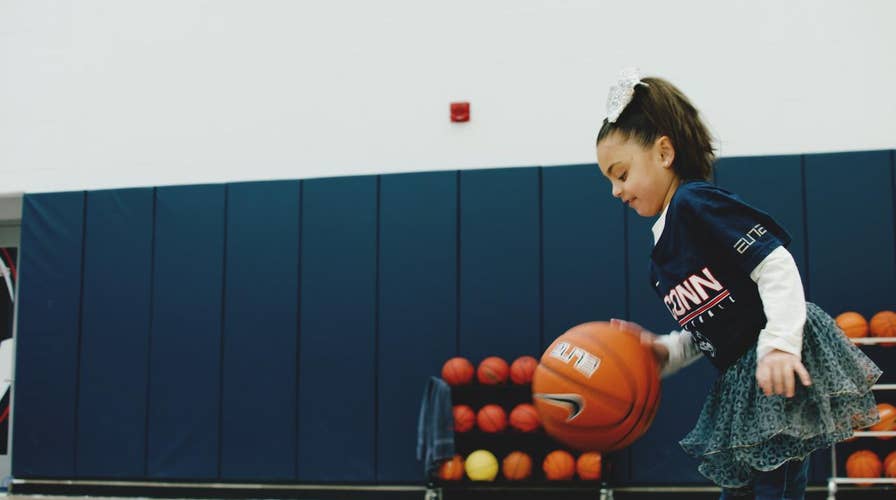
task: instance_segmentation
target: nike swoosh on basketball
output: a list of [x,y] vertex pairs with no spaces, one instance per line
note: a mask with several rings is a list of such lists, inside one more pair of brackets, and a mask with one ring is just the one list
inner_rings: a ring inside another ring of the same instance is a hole
[[570,414],[566,419],[567,423],[572,420],[584,410],[585,404],[584,398],[578,394],[568,393],[570,394],[553,394],[537,393],[532,396],[551,404],[569,409]]

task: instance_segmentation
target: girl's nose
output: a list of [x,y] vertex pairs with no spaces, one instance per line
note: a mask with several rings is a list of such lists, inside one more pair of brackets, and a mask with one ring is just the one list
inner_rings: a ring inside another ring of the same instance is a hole
[[611,188],[612,196],[618,198],[621,196],[621,188],[618,184],[614,183]]

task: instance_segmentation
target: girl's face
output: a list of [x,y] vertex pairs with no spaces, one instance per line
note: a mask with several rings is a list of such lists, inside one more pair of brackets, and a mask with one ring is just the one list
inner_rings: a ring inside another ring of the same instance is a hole
[[604,176],[610,180],[612,187],[612,195],[644,217],[656,216],[667,206],[680,181],[671,166],[674,158],[674,149],[668,137],[664,136],[657,139],[653,145],[645,148],[636,140],[626,138],[623,134],[611,133],[597,144],[597,156],[599,167]]

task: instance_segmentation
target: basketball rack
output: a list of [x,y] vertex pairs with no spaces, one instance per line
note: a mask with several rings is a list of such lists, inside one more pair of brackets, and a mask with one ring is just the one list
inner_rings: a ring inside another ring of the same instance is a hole
[[[874,485],[879,484],[883,484],[896,485],[896,478],[887,478],[883,477],[875,478],[851,478],[838,476],[837,467],[837,463],[836,444],[831,447],[831,476],[828,481],[828,495],[827,500],[836,500],[837,486],[841,484],[865,485],[870,484]],[[896,337],[865,337],[863,338],[854,338],[850,339],[853,343],[858,344],[870,345],[888,343],[896,343]],[[854,431],[853,436],[858,438],[887,436],[892,437],[896,437],[896,431]],[[896,384],[874,384],[871,389],[873,391],[892,391],[896,390]]]

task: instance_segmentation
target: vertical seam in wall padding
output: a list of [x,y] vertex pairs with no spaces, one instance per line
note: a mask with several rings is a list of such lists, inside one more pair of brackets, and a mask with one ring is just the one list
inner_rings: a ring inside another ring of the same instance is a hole
[[83,314],[83,305],[85,266],[85,260],[87,229],[87,192],[84,190],[82,201],[82,233],[80,263],[80,284],[77,333],[77,344],[75,374],[74,420],[73,423],[74,428],[73,439],[73,466],[74,476],[78,478],[78,451],[79,441],[78,437],[79,425],[80,385],[80,365],[82,350]]
[[[624,295],[624,312],[626,320],[631,320],[631,309],[630,305],[632,288],[629,264],[629,242],[628,219],[628,211],[623,207],[622,211],[623,217],[623,261],[624,285],[626,289]],[[631,451],[628,449],[626,453],[628,474],[627,480],[631,480],[633,475],[633,459]]]
[[629,234],[627,221],[628,217],[628,211],[623,207],[623,262],[624,282],[626,289],[624,295],[624,313],[626,319],[631,320],[631,310],[630,306],[632,289],[629,265]]
[[811,285],[810,258],[809,222],[807,194],[808,194],[806,178],[806,160],[805,155],[800,155],[800,171],[802,198],[803,236],[804,246],[805,278],[806,276],[805,291],[806,300],[812,301]]
[[226,184],[224,190],[223,244],[222,259],[220,325],[219,352],[219,381],[218,436],[217,471],[217,477],[222,480],[222,468],[224,445],[223,415],[224,411],[224,354],[226,323],[226,306],[228,239],[229,199],[230,184]]
[[539,343],[533,355],[537,355],[542,350],[545,343],[544,336],[545,315],[544,270],[544,217],[543,213],[544,209],[543,196],[543,167],[539,166],[538,169],[538,223],[539,277]]
[[152,191],[152,212],[150,256],[149,277],[149,316],[147,338],[146,373],[146,378],[144,436],[144,469],[143,473],[145,477],[149,477],[149,469],[148,465],[149,453],[149,432],[150,410],[151,372],[152,350],[154,315],[154,275],[156,252],[157,195],[157,188],[154,187]]
[[455,208],[456,214],[456,236],[455,241],[456,261],[455,300],[456,298],[455,311],[455,356],[460,356],[461,301],[461,236],[461,172],[459,169],[456,173],[456,204]]
[[300,444],[299,429],[299,405],[301,340],[302,282],[303,215],[303,191],[304,183],[300,179],[298,187],[298,235],[297,270],[297,299],[296,322],[295,383],[295,413],[294,418],[295,424],[294,428],[295,434],[294,478],[298,479],[299,475],[299,448]]
[[[889,154],[891,177],[891,192],[893,212],[893,229],[894,243],[896,243],[896,151],[890,150]],[[894,251],[894,264],[896,264],[896,251]]]
[[380,299],[380,223],[381,211],[380,207],[381,197],[381,176],[376,176],[375,205],[375,283],[374,310],[374,333],[373,386],[373,401],[374,405],[373,412],[373,480],[378,483],[378,457],[379,403],[379,359],[380,351],[379,347],[380,341],[379,315]]

